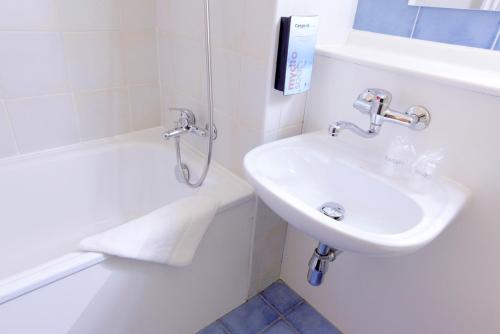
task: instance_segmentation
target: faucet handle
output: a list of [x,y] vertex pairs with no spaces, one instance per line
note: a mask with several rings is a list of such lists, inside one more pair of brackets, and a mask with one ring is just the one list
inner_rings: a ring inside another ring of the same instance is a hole
[[373,89],[367,89],[361,93],[357,98],[353,105],[353,107],[360,111],[361,112],[367,114],[369,114],[372,108],[372,104],[374,100],[376,95]]
[[179,121],[178,122],[179,126],[184,127],[191,125],[193,125],[196,123],[196,119],[195,115],[190,109],[182,107],[173,107],[168,109],[170,111],[175,111],[180,113]]
[[363,113],[368,114],[369,114],[372,106],[371,102],[369,102],[363,99],[360,99],[358,96],[358,99],[354,102],[353,107]]
[[366,90],[359,96],[364,96],[365,98],[370,100],[370,102],[377,101],[381,103],[389,104],[392,100],[392,93],[384,89],[376,88],[370,88]]
[[388,107],[392,99],[392,95],[389,91],[382,89],[374,88],[367,89],[360,94],[352,106],[361,112],[366,114],[370,114],[372,110],[374,103],[382,104]]

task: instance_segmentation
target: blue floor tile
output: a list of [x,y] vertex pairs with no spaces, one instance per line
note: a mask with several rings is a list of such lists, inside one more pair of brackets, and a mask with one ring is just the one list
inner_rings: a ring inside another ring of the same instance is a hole
[[295,331],[283,321],[280,321],[275,324],[265,331],[264,330],[263,334],[296,334],[297,332]]
[[334,326],[292,290],[283,281],[277,281],[261,293],[244,304],[232,311],[196,334],[342,334]]
[[198,334],[228,334],[225,330],[223,325],[220,322],[216,321],[207,327],[197,333]]
[[302,298],[282,282],[278,280],[265,290],[262,292],[262,296],[281,313],[285,314],[289,311],[295,306],[302,302],[303,300]]
[[236,309],[224,316],[221,320],[226,328],[233,334],[255,334],[262,330],[276,320],[279,316],[271,307],[264,302],[260,296],[256,296]]
[[304,303],[295,309],[288,315],[286,317],[291,324],[299,333],[304,334],[340,334],[342,333],[338,330],[329,322],[307,303]]

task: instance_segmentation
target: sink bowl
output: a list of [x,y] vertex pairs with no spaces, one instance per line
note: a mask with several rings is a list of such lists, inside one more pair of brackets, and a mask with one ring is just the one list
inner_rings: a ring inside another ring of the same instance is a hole
[[[307,134],[278,141],[255,148],[245,156],[244,165],[247,178],[263,201],[280,216],[294,226],[319,241],[339,250],[377,256],[404,254],[417,250],[432,241],[449,225],[466,202],[469,193],[466,188],[450,180],[438,177],[434,178],[433,183],[425,193],[414,192],[403,181],[385,176],[381,172],[382,159],[370,152],[364,147],[356,148],[347,144],[338,138],[333,138],[319,132]],[[345,210],[343,220],[336,220],[326,215],[320,210],[323,204],[329,202],[339,203]]]

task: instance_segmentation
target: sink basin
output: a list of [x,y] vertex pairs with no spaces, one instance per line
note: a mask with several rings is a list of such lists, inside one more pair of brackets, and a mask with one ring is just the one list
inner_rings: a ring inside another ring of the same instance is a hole
[[[450,180],[436,177],[426,193],[414,192],[402,181],[385,176],[381,172],[382,159],[372,153],[365,147],[353,147],[339,139],[330,137],[321,131],[290,138],[257,147],[245,156],[244,163],[247,178],[263,201],[279,215],[291,224],[317,240],[339,250],[377,256],[404,254],[417,250],[436,238],[451,222],[464,205],[469,193],[466,188]],[[320,211],[321,205],[328,202],[339,203],[345,210],[343,219],[339,221],[332,218]]]

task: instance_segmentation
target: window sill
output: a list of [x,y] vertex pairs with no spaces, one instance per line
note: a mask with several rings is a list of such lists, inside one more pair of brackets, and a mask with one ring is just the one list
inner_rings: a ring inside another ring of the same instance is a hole
[[412,39],[353,30],[346,44],[342,45],[319,45],[316,50],[317,55],[338,60],[423,78],[449,85],[491,95],[500,96],[500,52]]

